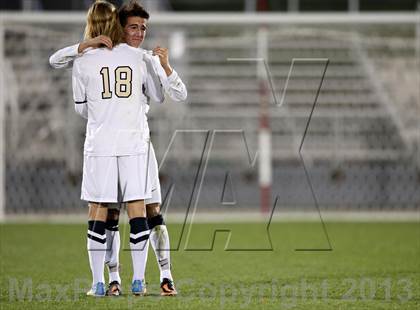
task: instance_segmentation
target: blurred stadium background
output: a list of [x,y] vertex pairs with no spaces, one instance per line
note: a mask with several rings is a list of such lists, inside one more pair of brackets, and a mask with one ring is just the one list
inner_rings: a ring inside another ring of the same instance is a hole
[[[403,211],[418,212],[420,207],[420,31],[419,2],[415,0],[283,0],[237,0],[233,1],[207,0],[143,0],[143,4],[151,12],[150,27],[143,47],[149,49],[158,44],[169,47],[171,62],[186,83],[189,95],[186,105],[167,101],[164,105],[152,104],[149,120],[153,141],[161,167],[162,188],[167,212],[182,213],[192,206],[208,212],[228,212],[232,214],[266,211],[277,201],[276,210],[299,211],[324,211]],[[0,5],[0,85],[1,136],[0,143],[0,218],[32,215],[85,213],[84,203],[79,200],[81,178],[84,123],[74,112],[71,88],[71,70],[54,70],[48,65],[49,56],[58,49],[80,41],[83,35],[86,10],[92,1],[80,0],[65,1],[5,0]],[[298,151],[325,67],[326,58],[329,62],[300,156]],[[274,91],[270,91],[270,79],[255,58],[266,58]],[[268,125],[269,139],[261,138],[261,122]],[[259,148],[258,164],[250,165]]]

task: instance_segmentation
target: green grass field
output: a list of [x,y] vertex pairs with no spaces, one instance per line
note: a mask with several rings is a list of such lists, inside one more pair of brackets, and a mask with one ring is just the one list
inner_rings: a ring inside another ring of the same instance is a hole
[[[271,224],[270,232],[274,251],[224,251],[225,235],[217,236],[213,251],[189,251],[181,250],[172,252],[173,273],[179,296],[175,297],[159,297],[158,270],[153,251],[150,250],[147,270],[148,296],[135,298],[128,294],[117,298],[88,298],[84,294],[90,283],[90,278],[85,239],[86,225],[20,224],[6,224],[1,226],[1,309],[318,309],[420,309],[420,226],[419,222],[403,223],[326,223],[333,251],[294,251],[299,247],[318,247],[324,240],[317,223],[279,223]],[[131,280],[131,254],[126,250],[121,252],[123,288],[127,294]],[[240,232],[261,224],[243,224],[231,224]],[[181,225],[169,225],[171,237],[179,235]],[[128,246],[126,227],[121,227],[124,245]],[[208,229],[208,225],[202,224],[195,234]]]

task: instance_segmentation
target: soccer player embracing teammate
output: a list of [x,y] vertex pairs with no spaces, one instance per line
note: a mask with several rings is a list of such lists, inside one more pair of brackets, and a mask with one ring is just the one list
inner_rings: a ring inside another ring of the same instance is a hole
[[[119,256],[120,238],[118,229],[119,209],[112,208],[117,203],[125,201],[130,222],[130,244],[133,266],[132,294],[143,295],[146,291],[144,278],[149,238],[155,252],[160,270],[161,295],[172,296],[177,294],[170,269],[169,235],[160,211],[161,195],[156,157],[150,139],[147,120],[150,98],[158,102],[163,102],[165,92],[175,101],[182,101],[186,99],[187,93],[185,86],[175,71],[170,67],[167,48],[156,47],[152,52],[138,48],[145,38],[149,16],[146,10],[135,1],[123,5],[118,12],[113,5],[105,1],[97,1],[89,8],[85,33],[85,41],[58,51],[50,57],[50,64],[56,68],[68,67],[73,62],[73,93],[76,111],[88,120],[86,130],[81,199],[89,202],[88,241],[89,261],[93,277],[92,287],[87,295],[100,296],[106,295],[117,296],[121,294],[121,279],[119,275]],[[103,272],[105,261],[109,269],[109,285],[106,291]]]

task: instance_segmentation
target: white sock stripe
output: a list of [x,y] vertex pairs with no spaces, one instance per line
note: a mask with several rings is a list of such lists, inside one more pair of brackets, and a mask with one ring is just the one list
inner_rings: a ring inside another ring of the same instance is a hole
[[136,234],[134,234],[130,233],[130,238],[136,239],[144,235],[149,234],[150,234],[150,230],[146,230],[148,231],[143,231]]
[[88,234],[92,236],[96,237],[103,240],[106,239],[106,234],[102,235],[99,234],[92,231],[88,230]]

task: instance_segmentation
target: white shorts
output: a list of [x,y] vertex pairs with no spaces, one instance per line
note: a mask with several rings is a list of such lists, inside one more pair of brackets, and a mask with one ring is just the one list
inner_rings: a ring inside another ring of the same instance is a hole
[[159,178],[158,164],[156,158],[154,149],[152,143],[150,142],[148,166],[148,171],[149,177],[151,184],[151,192],[152,196],[150,199],[146,199],[145,204],[149,204],[156,203],[161,204],[162,201],[161,196],[161,190]]
[[94,202],[110,203],[125,202],[137,200],[144,200],[152,198],[152,184],[150,176],[147,170],[147,154],[141,154],[130,156],[108,156],[105,157],[84,155],[81,199],[84,200]]

